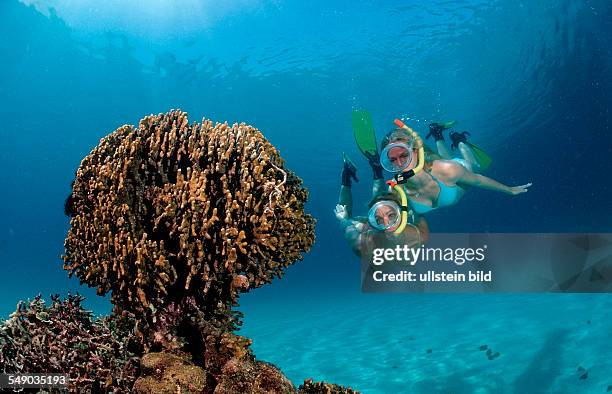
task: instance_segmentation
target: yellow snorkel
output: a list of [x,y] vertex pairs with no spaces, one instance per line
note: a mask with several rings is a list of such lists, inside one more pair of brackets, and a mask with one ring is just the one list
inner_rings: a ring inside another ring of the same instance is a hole
[[401,200],[401,221],[399,226],[393,233],[397,235],[403,232],[408,223],[408,201],[404,190],[401,184],[405,183],[410,178],[424,169],[425,159],[424,145],[421,138],[416,132],[406,125],[399,119],[395,119],[394,123],[399,127],[404,129],[413,137],[415,145],[418,149],[418,161],[416,166],[408,171],[396,174],[393,180],[386,181],[387,183],[393,190],[397,192]]
[[394,180],[390,180],[385,182],[395,191],[399,194],[401,201],[401,207],[400,205],[401,213],[401,219],[400,224],[396,230],[394,230],[394,234],[401,234],[404,230],[407,224],[408,220],[408,203],[406,195],[402,187]]
[[402,184],[408,179],[420,172],[423,168],[425,163],[425,156],[424,145],[421,138],[416,132],[406,125],[399,119],[395,119],[394,122],[397,126],[404,129],[414,138],[415,144],[418,149],[418,162],[416,166],[412,169],[408,171],[398,174],[395,176],[397,183]]

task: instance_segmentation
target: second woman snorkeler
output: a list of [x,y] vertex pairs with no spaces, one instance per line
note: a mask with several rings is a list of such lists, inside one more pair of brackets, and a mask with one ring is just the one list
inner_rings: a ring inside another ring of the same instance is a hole
[[532,184],[528,183],[520,186],[508,186],[488,177],[474,173],[463,159],[454,159],[450,160],[425,158],[423,154],[423,142],[417,133],[397,119],[395,122],[399,127],[386,135],[381,144],[381,165],[388,171],[396,174],[401,178],[411,206],[416,213],[423,214],[435,209],[456,204],[464,195],[467,187],[472,186],[501,192],[513,195],[525,193]]

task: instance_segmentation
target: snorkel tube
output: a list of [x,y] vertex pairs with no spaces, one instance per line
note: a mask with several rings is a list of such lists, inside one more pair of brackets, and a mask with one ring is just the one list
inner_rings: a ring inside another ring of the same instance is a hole
[[390,181],[385,182],[395,191],[399,194],[401,201],[401,207],[400,205],[401,213],[401,220],[399,225],[397,229],[393,233],[397,235],[403,232],[407,224],[408,220],[408,203],[406,195],[403,189],[397,182],[393,180],[388,180]]
[[397,126],[404,129],[414,138],[416,146],[418,147],[418,161],[416,166],[412,169],[406,172],[400,173],[395,176],[396,181],[400,184],[407,182],[405,181],[418,173],[423,169],[425,162],[424,144],[423,144],[422,140],[418,134],[400,120],[395,118],[394,122]]

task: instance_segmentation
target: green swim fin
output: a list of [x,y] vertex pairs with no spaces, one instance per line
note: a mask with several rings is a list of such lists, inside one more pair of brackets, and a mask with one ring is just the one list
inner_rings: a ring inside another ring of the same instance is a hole
[[451,128],[457,124],[457,121],[453,120],[448,122],[440,123],[439,124],[442,128],[447,129]]
[[360,151],[368,158],[377,153],[377,145],[375,132],[370,113],[364,110],[354,110],[352,113],[352,123],[353,131],[356,143]]
[[475,157],[479,164],[481,170],[485,170],[491,165],[492,161],[491,157],[484,151],[482,149],[475,145],[471,143],[467,142],[467,143],[471,148],[473,152]]

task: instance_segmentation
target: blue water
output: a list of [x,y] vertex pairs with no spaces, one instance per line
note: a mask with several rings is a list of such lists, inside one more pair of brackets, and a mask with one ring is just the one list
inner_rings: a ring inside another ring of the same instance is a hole
[[[577,295],[463,295],[415,295],[407,297],[379,294],[338,297],[322,302],[296,301],[262,305],[247,304],[247,313],[255,315],[247,319],[244,334],[254,338],[253,348],[258,357],[277,364],[294,383],[312,377],[352,386],[367,393],[604,393],[610,382],[612,367],[609,335],[612,330],[611,301],[609,296],[586,297]],[[478,348],[484,344],[501,355],[492,361]],[[588,369],[589,379],[579,380],[578,366]]]
[[[246,315],[242,333],[254,339],[253,348],[259,358],[276,363],[297,385],[305,378],[327,379],[367,392],[467,392],[604,392],[612,380],[610,333],[612,297],[608,295],[363,295],[359,288],[359,262],[345,244],[332,212],[337,199],[342,150],[357,161],[361,182],[355,186],[356,213],[364,213],[369,194],[369,169],[354,145],[350,123],[350,110],[364,107],[372,113],[379,137],[393,127],[392,119],[400,116],[422,133],[430,121],[456,119],[495,160],[487,175],[511,184],[535,183],[528,194],[514,197],[484,191],[468,193],[456,208],[435,211],[427,217],[433,232],[609,232],[612,224],[610,107],[612,103],[612,3],[606,0],[483,1],[379,2],[299,2],[243,0],[220,5],[207,1],[188,0],[178,3],[162,0],[125,4],[119,1],[5,0],[0,2],[0,167],[0,264],[0,316],[6,317],[19,299],[77,290],[88,296],[88,305],[98,313],[108,313],[111,304],[63,273],[60,257],[68,224],[61,207],[78,164],[100,138],[124,123],[136,123],[143,115],[179,108],[189,112],[191,120],[243,121],[259,127],[310,189],[309,211],[317,218],[317,243],[304,260],[289,268],[284,278],[241,297],[241,309]],[[502,355],[491,362],[477,348],[486,343]],[[577,366],[588,368],[589,379],[578,380]]]

